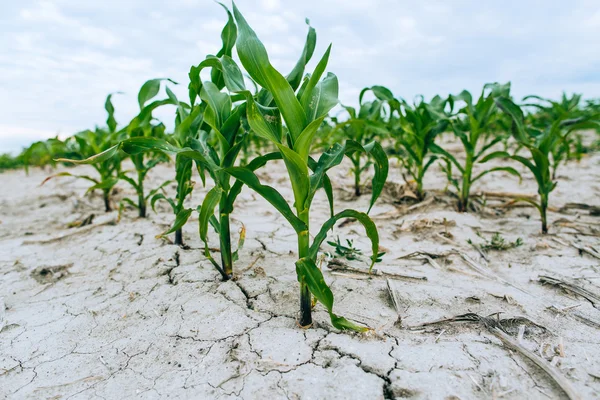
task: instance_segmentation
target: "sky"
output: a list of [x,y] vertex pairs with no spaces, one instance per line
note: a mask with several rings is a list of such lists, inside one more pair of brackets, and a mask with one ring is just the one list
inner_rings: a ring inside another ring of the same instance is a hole
[[[308,70],[312,69],[329,44],[333,44],[328,70],[339,76],[340,98],[345,105],[356,105],[362,87],[381,85],[390,88],[396,97],[411,99],[420,94],[428,98],[438,94],[444,96],[467,89],[478,94],[485,82],[511,82],[516,99],[531,93],[557,99],[563,91],[583,93],[585,98],[600,98],[600,2],[596,0],[551,1],[547,0],[452,0],[407,1],[403,0],[238,0],[237,5],[265,45],[273,65],[285,74],[290,71],[301,53],[307,30],[305,17],[317,31],[317,49]],[[212,0],[30,0],[6,1],[0,3],[0,152],[15,152],[34,141],[56,136],[64,137],[81,130],[105,125],[104,101],[108,93],[123,92],[114,97],[117,121],[124,126],[137,112],[137,91],[147,79],[167,77],[180,83],[171,88],[181,99],[186,99],[189,68],[221,48],[220,32],[227,19],[224,10]],[[172,127],[173,110],[164,109],[156,115]]]

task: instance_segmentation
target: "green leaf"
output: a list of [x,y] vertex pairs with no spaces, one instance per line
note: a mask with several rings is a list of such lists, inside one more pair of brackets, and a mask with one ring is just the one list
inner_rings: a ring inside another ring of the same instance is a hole
[[335,215],[326,221],[322,226],[319,232],[315,237],[309,250],[308,257],[315,260],[320,247],[323,241],[326,239],[328,231],[331,230],[337,221],[343,218],[354,218],[362,224],[365,229],[367,235],[371,242],[372,248],[372,254],[371,258],[372,262],[369,268],[372,268],[377,260],[377,256],[379,252],[379,237],[377,228],[372,220],[367,214],[353,210],[347,209]]
[[178,105],[169,98],[167,99],[155,101],[145,106],[135,118],[130,122],[126,128],[126,132],[131,136],[144,136],[139,134],[136,134],[136,130],[138,130],[142,127],[147,126],[150,122],[152,118],[152,112],[156,109],[165,105]]
[[519,142],[524,143],[528,142],[527,135],[524,123],[524,116],[521,108],[514,103],[509,99],[505,97],[495,97],[494,100],[496,104],[502,111],[506,113],[511,117],[513,122],[516,129],[513,133],[515,137]]
[[179,146],[183,147],[187,142],[188,138],[192,137],[197,134],[197,126],[201,124],[203,120],[203,113],[205,107],[201,106],[195,106],[191,113],[186,116],[180,123],[175,126],[174,135],[177,139]]
[[496,151],[486,155],[486,156],[479,161],[479,163],[485,163],[489,161],[490,160],[498,158],[510,158],[511,156],[510,154],[505,151]]
[[304,209],[310,207],[305,202],[308,197],[310,188],[310,183],[308,173],[308,167],[306,162],[302,159],[300,155],[293,150],[280,144],[277,144],[289,174],[294,196],[296,209],[300,212]]
[[317,267],[312,259],[305,257],[296,261],[296,271],[300,282],[305,282],[310,291],[327,309],[330,315],[332,325],[336,328],[342,330],[352,330],[360,332],[368,331],[368,328],[353,323],[344,318],[333,313],[333,307],[334,299],[333,294],[328,286],[325,282],[322,273]]
[[325,117],[325,115],[311,122],[303,131],[298,138],[294,144],[294,149],[300,156],[306,163],[310,152],[310,148],[313,142],[314,137],[318,131]]
[[208,229],[209,219],[214,216],[214,211],[219,202],[222,195],[223,191],[219,186],[215,186],[207,193],[202,204],[200,208],[199,215],[199,230],[200,238],[206,243],[208,240]]
[[124,209],[124,205],[127,204],[137,209],[138,207],[139,209],[138,204],[131,199],[129,198],[123,198],[119,203],[119,218],[122,211]]
[[295,215],[287,202],[279,192],[273,188],[267,185],[262,185],[257,177],[252,170],[242,167],[230,167],[223,170],[242,182],[270,203],[281,213],[283,217],[287,219],[297,233],[305,231],[308,229],[305,223]]
[[172,180],[168,180],[166,181],[165,181],[160,185],[154,189],[149,192],[147,196],[144,197],[147,199],[148,199],[155,195],[158,192],[162,190],[163,190],[164,187],[167,186],[173,182]]
[[[260,156],[254,158],[251,162],[247,164],[245,168],[251,171],[261,168],[269,161],[282,159],[281,153],[277,151]],[[227,207],[221,210],[221,212],[229,214],[233,213],[233,205],[237,197],[241,191],[243,186],[243,182],[237,179],[229,191],[227,203]]]
[[76,164],[90,164],[101,163],[111,158],[117,154],[119,150],[119,145],[117,144],[100,153],[83,160],[77,160],[62,158],[55,159],[56,162],[66,162]]
[[436,156],[431,156],[425,165],[424,164],[423,171],[423,175],[428,169],[438,158],[437,156]]
[[213,83],[207,80],[203,85],[200,94],[200,98],[208,104],[208,107],[205,114],[205,121],[214,129],[220,132],[221,127],[229,117],[231,113],[231,107],[232,105],[230,97],[225,93],[220,92],[219,88]]
[[460,172],[464,174],[464,169],[452,154],[451,154],[436,144],[432,143],[430,146],[430,149],[432,153],[437,154],[441,156],[447,161],[455,165]]
[[163,139],[152,137],[134,137],[132,138],[126,139],[119,144],[121,148],[126,154],[135,155],[150,151],[159,151],[171,155],[176,154],[182,150],[172,145]]
[[[228,20],[221,33],[222,47],[217,54],[217,57],[227,56],[231,56],[232,52],[237,36],[237,26],[236,26],[232,15],[228,8],[223,4],[219,2],[218,4],[224,8],[228,16]],[[223,71],[216,68],[211,69],[211,80],[220,90],[224,84],[224,76]]]
[[306,125],[306,119],[302,107],[295,95],[294,91],[287,80],[271,65],[265,47],[234,4],[233,6],[234,16],[238,24],[239,34],[236,43],[237,50],[239,58],[249,75],[260,85],[265,88],[272,94],[279,109],[294,140],[298,137]]
[[227,7],[221,3],[219,3],[226,11],[228,16],[228,20],[226,24],[221,33],[221,37],[223,45],[221,49],[217,54],[218,58],[224,55],[230,56],[232,55],[232,51],[236,41],[237,35],[237,27],[235,24],[233,17],[231,13]]
[[[116,131],[117,123],[115,117],[114,118],[115,109],[112,103],[112,99],[113,93],[112,93],[107,96],[105,103],[105,109],[108,113],[107,124],[110,133],[114,133]],[[116,92],[119,93],[121,92]]]
[[261,137],[271,141],[276,144],[280,144],[282,135],[282,126],[281,117],[278,109],[265,107],[257,103],[251,98],[249,98],[247,104],[247,117],[249,125],[256,134]]
[[172,227],[168,230],[156,236],[157,239],[163,237],[176,231],[182,228],[188,220],[192,213],[193,209],[184,209],[177,213],[176,218]]
[[293,69],[287,77],[287,80],[293,90],[297,89],[302,79],[306,65],[311,59],[315,49],[316,43],[316,32],[310,24],[309,20],[306,18],[306,24],[308,25],[309,29],[306,39],[304,48],[300,57]]
[[161,78],[159,79],[154,79],[146,81],[142,86],[138,94],[138,101],[140,110],[144,109],[145,103],[155,97],[158,93],[160,89],[160,82],[166,80],[174,84],[178,83],[168,78]]
[[159,200],[164,200],[168,202],[175,213],[177,207],[172,199],[168,198],[162,193],[157,193],[151,197],[151,202],[150,200],[152,210],[156,213],[155,206],[156,202]]
[[483,146],[479,151],[478,153],[474,155],[473,160],[474,161],[478,159],[480,157],[488,150],[496,144],[504,140],[504,136],[499,136],[495,138],[494,138],[488,143]]
[[450,99],[455,102],[457,101],[461,101],[465,102],[468,108],[471,109],[473,105],[473,101],[472,96],[467,90],[463,90],[462,92],[457,95],[450,95]]
[[493,172],[502,171],[507,172],[511,174],[519,177],[519,181],[521,181],[522,177],[518,171],[511,167],[495,167],[488,170],[484,171],[476,176],[471,180],[472,183],[476,181],[489,173]]
[[510,158],[514,160],[519,162],[525,166],[533,173],[537,183],[540,188],[544,186],[546,182],[539,167],[533,163],[528,159],[524,157],[517,155],[511,155]]
[[359,104],[363,104],[362,98],[363,100],[364,94],[368,91],[372,91],[376,98],[380,100],[389,102],[395,100],[392,92],[388,88],[381,86],[376,85],[369,88],[365,88],[360,92],[359,99]]
[[321,59],[317,65],[314,71],[299,94],[300,96],[300,102],[306,113],[309,108],[309,105],[313,96],[313,89],[315,89],[320,79],[326,68],[329,58],[331,50],[331,45],[329,45],[326,51]]
[[332,73],[328,73],[324,79],[318,83],[310,93],[307,99],[307,104],[303,104],[306,115],[306,121],[311,122],[318,118],[326,116],[332,108],[336,106],[339,102],[338,95],[338,81],[336,76]]
[[98,189],[103,190],[109,190],[113,188],[118,182],[119,179],[115,177],[107,179],[106,179],[90,187],[86,190],[86,194]]
[[240,93],[246,91],[246,89],[243,75],[236,62],[228,55],[224,55],[221,59],[221,64],[223,69],[223,73],[225,84],[228,90],[235,93]]
[[76,178],[80,179],[84,179],[92,182],[96,184],[98,183],[98,180],[89,176],[85,175],[76,175],[65,171],[66,172],[62,172],[46,177],[40,184],[40,186],[44,185],[45,183],[54,178],[58,177],[67,176]]
[[139,192],[139,188],[140,189],[136,181],[130,177],[126,175],[124,174],[126,173],[120,173],[119,175],[119,179],[123,180],[128,183],[134,188],[136,192]]
[[375,172],[372,181],[372,194],[368,212],[369,212],[382,192],[389,172],[389,161],[385,152],[379,142],[374,141],[364,146],[357,142],[352,140],[346,140],[346,154],[351,154],[358,151],[364,152],[366,154],[370,155],[375,162],[374,167]]
[[329,188],[325,182],[327,180],[326,176],[326,172],[333,167],[338,165],[342,162],[346,149],[347,148],[338,144],[335,144],[322,154],[317,162],[310,168],[314,171],[310,178],[310,191],[305,208],[309,207],[315,194],[322,184],[326,191],[330,205],[330,211],[333,211],[333,204],[332,197],[332,193],[327,193],[330,188]]

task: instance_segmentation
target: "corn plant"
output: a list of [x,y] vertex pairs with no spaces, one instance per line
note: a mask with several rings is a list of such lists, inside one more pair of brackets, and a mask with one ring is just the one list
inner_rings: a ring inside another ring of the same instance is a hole
[[[120,143],[121,149],[132,156],[149,152],[162,152],[176,157],[176,165],[184,172],[178,173],[178,186],[186,191],[178,195],[180,200],[172,205],[177,212],[173,226],[161,236],[175,232],[183,227],[194,210],[190,208],[184,208],[182,199],[191,191],[189,162],[195,161],[202,177],[206,172],[214,182],[214,187],[209,190],[201,204],[196,210],[199,215],[199,228],[200,238],[204,242],[205,256],[220,273],[225,281],[233,277],[233,264],[243,241],[243,232],[236,252],[232,252],[230,235],[230,215],[233,210],[233,204],[241,189],[240,185],[231,185],[229,175],[223,170],[235,162],[247,133],[243,131],[240,135],[241,121],[240,115],[246,103],[234,106],[229,95],[220,91],[213,82],[207,81],[202,83],[199,95],[203,103],[192,105],[191,112],[181,125],[190,123],[199,115],[203,115],[203,121],[209,125],[209,132],[202,130],[197,138],[189,138],[189,147],[177,147],[163,139],[148,137],[128,139]],[[218,234],[220,239],[221,265],[211,256],[208,243],[208,228],[210,224]],[[219,218],[214,217],[215,209],[218,205]]]
[[[237,195],[241,192],[242,185],[239,181],[231,184],[230,175],[225,172],[225,168],[233,166],[248,135],[244,122],[246,104],[242,95],[235,97],[221,91],[225,85],[232,93],[244,84],[242,72],[231,57],[237,34],[237,28],[229,10],[225,6],[229,19],[222,33],[223,47],[216,56],[209,55],[204,61],[190,69],[189,97],[191,104],[181,103],[167,87],[169,103],[177,107],[176,129],[172,139],[149,136],[133,136],[122,141],[107,151],[86,162],[99,162],[114,155],[117,151],[123,151],[134,158],[153,153],[172,155],[176,156],[176,179],[178,183],[178,192],[174,200],[156,192],[151,194],[153,202],[163,199],[169,202],[176,213],[175,221],[170,229],[159,236],[179,231],[195,210],[183,208],[183,200],[192,190],[190,162],[194,161],[203,180],[206,173],[213,179],[214,186],[207,194],[202,203],[196,210],[199,214],[199,234],[205,245],[205,256],[221,274],[225,281],[233,277],[233,264],[244,241],[244,231],[240,233],[237,250],[232,253],[230,233],[230,218]],[[210,254],[208,242],[208,228],[210,224],[218,234],[220,239],[221,265]],[[206,67],[211,69],[211,80],[202,82],[200,74]],[[262,159],[251,164],[248,168],[256,168],[265,163]],[[305,55],[300,64],[302,73],[306,62],[311,58]],[[309,30],[309,41],[313,40],[314,30]],[[314,43],[307,42],[307,47],[314,48]],[[217,206],[219,218],[214,216]]]
[[400,161],[413,179],[416,185],[416,194],[419,200],[424,199],[423,181],[425,174],[431,165],[438,159],[437,155],[431,153],[431,149],[437,136],[446,130],[449,123],[446,118],[438,118],[443,112],[446,102],[436,95],[428,105],[422,99],[412,107],[407,102],[402,102],[402,107],[398,107],[398,117],[391,121],[390,132],[395,143],[402,151],[396,150],[394,154],[400,154]]
[[[337,328],[363,331],[367,328],[355,324],[333,313],[333,295],[316,263],[317,253],[328,232],[340,218],[354,217],[364,226],[372,244],[372,266],[377,259],[379,238],[376,227],[367,214],[353,210],[346,210],[334,215],[324,223],[311,244],[309,232],[310,208],[317,190],[322,187],[326,193],[333,213],[333,193],[330,181],[326,174],[329,169],[341,163],[344,154],[362,150],[363,146],[353,141],[347,141],[344,145],[336,144],[315,160],[310,155],[311,144],[317,131],[328,112],[337,104],[338,82],[335,74],[329,73],[322,79],[330,53],[331,45],[326,51],[311,75],[307,75],[301,85],[294,73],[285,77],[271,65],[265,47],[235,5],[233,9],[239,32],[236,44],[239,59],[251,78],[262,88],[256,98],[243,86],[243,81],[239,80],[230,90],[245,96],[247,101],[246,112],[248,122],[254,133],[267,139],[278,148],[278,156],[283,159],[292,186],[295,212],[285,199],[275,188],[262,184],[251,167],[227,167],[225,171],[246,185],[273,205],[291,225],[297,234],[299,259],[296,263],[296,270],[300,286],[300,325],[307,327],[311,325],[312,294],[327,308],[333,325]],[[377,178],[374,183],[371,206],[380,194],[387,175],[387,159],[380,145],[375,142],[372,153],[376,161],[375,172]],[[265,155],[254,160],[265,162],[272,156]],[[282,119],[286,122],[287,129],[283,130]]]
[[21,155],[14,156],[9,153],[2,153],[0,156],[0,171],[2,171],[24,167],[23,159]]
[[[443,168],[447,175],[449,183],[456,188],[458,200],[458,211],[465,212],[469,211],[470,192],[473,184],[487,174],[498,171],[504,171],[514,175],[521,176],[514,168],[506,166],[493,167],[474,175],[473,170],[476,163],[485,163],[494,157],[486,157],[485,153],[504,138],[500,135],[493,137],[489,141],[488,133],[493,130],[493,125],[498,115],[494,101],[495,96],[508,95],[510,88],[510,83],[503,85],[495,83],[485,85],[479,98],[474,104],[472,95],[466,90],[457,95],[452,95],[447,99],[450,106],[450,113],[452,113],[456,102],[461,101],[466,104],[457,113],[449,118],[450,126],[463,145],[465,156],[464,164],[460,163],[454,156],[435,143],[430,146],[430,151],[442,157],[446,163]],[[453,176],[453,167],[459,170],[460,175],[458,179]]]
[[[67,143],[76,142],[75,149],[70,152],[69,157],[76,158],[82,160],[93,156],[106,150],[114,145],[118,140],[117,123],[114,117],[115,110],[112,101],[113,94],[109,94],[106,99],[105,104],[105,109],[108,114],[106,129],[96,127],[94,131],[88,130],[77,133],[69,138],[65,142]],[[106,213],[112,210],[110,195],[113,188],[119,180],[119,175],[121,171],[122,153],[107,160],[92,165],[98,174],[98,178],[87,175],[79,175],[68,172],[61,172],[46,178],[42,184],[53,178],[63,176],[68,176],[86,180],[92,182],[92,186],[88,188],[86,193],[96,190],[101,190],[103,194],[103,199]],[[61,158],[56,161],[67,161],[69,159]]]
[[[373,164],[371,152],[379,150],[375,147],[374,143],[383,139],[389,134],[386,125],[386,120],[391,112],[393,104],[397,103],[392,94],[388,89],[381,86],[374,86],[370,88],[365,88],[360,92],[359,99],[359,109],[358,114],[355,108],[348,106],[343,106],[349,116],[347,120],[337,123],[331,134],[335,141],[340,141],[346,139],[350,139],[362,146],[361,151],[355,151],[347,154],[352,164],[351,172],[354,178],[354,192],[357,197],[361,195],[362,187],[362,176]],[[363,101],[364,95],[370,90],[376,97],[373,101]],[[392,104],[385,108],[388,103]]]
[[560,100],[556,101],[535,95],[524,96],[523,101],[535,100],[536,102],[523,103],[522,107],[531,107],[537,111],[526,115],[525,120],[533,126],[542,129],[550,125],[557,119],[571,119],[583,115],[583,110],[579,107],[582,96],[581,94],[573,94],[570,98],[563,92]]
[[63,141],[55,137],[42,141],[38,141],[31,144],[30,146],[23,150],[19,157],[21,159],[27,175],[29,174],[29,167],[32,166],[44,167],[48,165],[52,168],[56,168],[56,159],[62,157],[77,157],[77,151],[73,147],[73,141],[69,138]]
[[[596,119],[600,118],[600,99],[588,99],[590,100],[586,100],[585,105],[583,108],[584,113],[592,118]],[[600,133],[600,131],[596,130],[596,131]]]
[[[162,123],[156,123],[152,115],[153,111],[157,108],[167,104],[175,105],[173,93],[166,87],[168,98],[147,103],[158,95],[162,81],[167,80],[176,83],[168,79],[152,79],[143,84],[138,94],[138,100],[140,111],[138,115],[132,119],[128,125],[121,130],[115,133],[118,138],[159,138],[164,137],[165,127]],[[118,174],[118,178],[127,182],[135,189],[137,196],[137,202],[129,198],[123,198],[120,204],[120,213],[126,203],[138,209],[139,217],[146,218],[146,209],[148,200],[170,182],[166,182],[148,193],[145,192],[144,181],[148,172],[160,162],[165,160],[161,152],[138,152],[129,155],[135,168],[137,179],[131,178],[123,170]],[[121,144],[117,143],[105,150],[83,160],[61,159],[56,161],[69,162],[77,164],[102,164],[118,157],[122,149]]]
[[[125,130],[127,137],[132,138],[155,138],[162,139],[165,135],[165,128],[164,124],[155,122],[152,113],[155,109],[164,105],[178,105],[174,100],[175,96],[167,86],[165,87],[168,97],[162,100],[157,100],[147,105],[145,104],[154,98],[160,91],[161,82],[166,80],[172,83],[176,83],[168,79],[152,79],[143,84],[138,94],[138,101],[140,109],[140,113],[132,120]],[[166,160],[160,152],[152,152],[130,153],[130,158],[134,165],[137,179],[131,178],[125,173],[121,173],[119,177],[129,183],[135,189],[137,196],[137,202],[128,198],[122,198],[121,209],[125,202],[138,209],[139,217],[145,218],[147,213],[147,202],[158,192],[165,186],[171,182],[169,181],[165,182],[158,187],[147,193],[145,192],[144,181],[149,171],[159,163]]]
[[510,158],[522,164],[531,171],[535,178],[538,186],[539,201],[526,198],[517,199],[529,203],[537,208],[540,213],[543,234],[548,233],[547,214],[549,195],[555,188],[558,183],[553,179],[551,171],[552,166],[551,159],[553,149],[558,146],[573,132],[577,130],[595,128],[599,126],[597,122],[588,117],[572,119],[565,119],[565,115],[559,116],[548,126],[542,130],[525,123],[525,117],[522,109],[505,96],[495,98],[495,104],[513,119],[512,134],[517,141],[530,152],[530,158],[517,154],[510,154],[506,152],[495,152],[487,155],[486,159],[497,158]]
[[[156,202],[162,200],[167,202],[170,206],[175,216],[175,222],[174,229],[170,229],[165,233],[157,236],[161,237],[173,232],[175,232],[174,244],[180,246],[184,246],[182,227],[190,216],[184,209],[184,203],[186,198],[192,193],[194,186],[192,179],[193,160],[187,157],[177,155],[175,158],[175,172],[176,192],[174,197],[168,197],[162,188],[172,182],[170,179],[161,185],[161,191],[154,191],[150,198],[150,204],[152,209],[156,212],[155,207]],[[181,147],[191,146],[193,140],[197,140],[200,131],[199,128],[202,122],[202,115],[195,114],[190,114],[190,107],[186,104],[178,101],[176,97],[171,93],[172,99],[177,106],[177,111],[175,123],[175,130],[174,134],[165,139],[174,146]],[[131,149],[130,153],[135,155],[140,149],[133,146],[122,146],[126,150]],[[151,151],[161,151],[150,149],[142,149]],[[180,219],[184,216],[188,216],[183,220]],[[162,140],[158,138],[152,138],[155,140]]]
[[[231,183],[231,176],[223,170],[234,165],[240,153],[248,143],[248,130],[245,115],[246,104],[243,96],[234,97],[221,91],[226,86],[231,91],[236,91],[238,83],[244,84],[242,72],[231,57],[237,34],[237,27],[229,10],[223,4],[228,16],[228,21],[222,33],[223,47],[216,56],[209,56],[197,66],[192,67],[189,74],[190,111],[176,129],[176,134],[181,134],[186,129],[199,130],[199,137],[189,135],[185,143],[180,140],[177,147],[163,141],[153,139],[141,140],[134,139],[123,142],[123,149],[128,152],[158,150],[168,154],[175,155],[177,160],[194,160],[202,178],[206,172],[212,179],[215,186],[209,190],[202,203],[196,210],[199,215],[199,235],[204,244],[204,255],[220,273],[225,281],[233,277],[233,265],[244,242],[245,230],[241,230],[236,251],[232,252],[230,225],[230,216],[234,209],[234,203],[242,188],[242,182]],[[209,224],[216,231],[220,240],[221,264],[210,255],[208,234]],[[183,208],[181,203],[177,212],[174,226],[162,235],[181,229],[194,210]],[[200,73],[206,68],[211,68],[211,81],[201,81]],[[178,103],[178,110],[184,103]],[[218,218],[214,215],[217,208]]]
[[[574,94],[569,98],[564,92],[559,102],[533,95],[524,97],[522,101],[536,100],[538,103],[526,103],[522,105],[525,107],[532,107],[537,111],[526,115],[525,120],[534,127],[542,130],[551,125],[555,120],[565,120],[579,118],[583,118],[587,115],[579,106],[582,98],[582,94]],[[567,136],[552,148],[550,160],[552,172],[552,179],[556,179],[556,175],[559,165],[564,164],[568,159],[580,157],[581,153],[581,137],[574,136]]]
[[[200,151],[204,148],[211,148],[216,154],[222,154],[228,149],[222,148],[217,151],[213,148],[221,146],[224,142],[220,140],[213,140],[211,145],[209,138],[201,133],[211,130],[211,125],[205,122],[204,117],[207,103],[194,104],[198,98],[216,98],[216,102],[212,102],[208,111],[212,115],[216,113],[215,108],[218,104],[227,105],[223,100],[223,96],[215,94],[224,87],[223,73],[217,68],[211,68],[211,86],[203,92],[200,77],[200,71],[213,63],[210,56],[202,65],[192,67],[189,74],[190,78],[189,90],[190,104],[179,101],[173,93],[169,91],[169,95],[177,108],[174,134],[167,138],[168,142],[178,148],[194,148]],[[194,183],[191,179],[193,159],[185,156],[176,154],[175,159],[175,180],[177,184],[176,194],[174,198],[167,197],[164,193],[156,193],[151,199],[151,205],[153,209],[157,201],[162,200],[167,201],[175,214],[175,221],[173,227],[159,237],[169,233],[175,232],[175,245],[184,245],[183,240],[182,227],[187,221],[193,210],[184,208],[184,201],[193,189]],[[222,46],[216,57],[231,56],[237,34],[237,30],[231,14],[227,8],[221,4],[228,14],[228,21],[221,32]],[[218,269],[227,280],[232,274],[232,263],[227,255],[231,253],[231,247],[226,240],[222,253],[225,257]],[[241,126],[237,124],[227,128],[229,134],[234,135],[230,139],[239,140],[236,136],[235,128]],[[204,163],[197,163],[198,170],[204,183],[205,172]],[[144,148],[148,150],[159,149],[165,145],[161,142]],[[215,177],[214,171],[209,167],[209,172],[217,184],[222,182]],[[243,149],[246,144],[246,140],[241,140]],[[238,256],[236,251],[231,258]],[[234,145],[228,142],[227,147]],[[228,233],[228,227],[224,232]],[[234,113],[235,117],[240,114]]]
[[[175,235],[174,244],[180,246],[184,246],[182,227],[187,220],[181,221],[181,215],[190,215],[184,213],[184,201],[192,192],[194,185],[192,180],[193,160],[187,157],[177,155],[175,158],[175,182],[177,183],[176,192],[174,197],[168,197],[164,191],[156,192],[150,199],[151,208],[156,212],[155,207],[156,202],[162,200],[167,202],[171,208],[178,223],[174,228]],[[188,105],[182,102],[181,103],[175,98],[177,105],[177,114],[175,124],[175,133],[169,136],[166,140],[175,146],[182,147],[191,146],[194,139],[198,139],[199,131],[199,127],[202,121],[202,115],[190,115]],[[168,180],[163,185],[169,184],[172,181]],[[174,232],[171,228],[168,233]],[[166,235],[166,233],[158,236],[160,237]],[[180,220],[177,220],[179,214]]]
[[[168,142],[178,148],[196,148],[199,152],[203,148],[219,147],[223,142],[219,140],[214,140],[209,144],[210,138],[206,136],[201,136],[203,131],[210,131],[211,125],[203,121],[207,103],[194,104],[198,98],[212,97],[216,92],[224,87],[223,73],[217,68],[211,69],[211,79],[212,85],[204,97],[200,80],[200,72],[207,67],[211,67],[210,55],[202,65],[192,67],[189,74],[190,78],[189,90],[190,104],[179,101],[171,91],[167,92],[177,108],[175,123],[175,132],[167,138]],[[175,215],[175,221],[173,227],[161,236],[175,231],[175,245],[183,245],[183,239],[182,228],[191,214],[191,209],[184,209],[184,202],[187,196],[192,192],[194,183],[191,179],[193,159],[180,155],[176,155],[175,162],[177,189],[175,198],[169,198],[163,193],[156,193],[151,199],[152,209],[158,200],[167,200]],[[230,56],[237,36],[237,29],[229,10],[221,4],[227,12],[229,18],[221,33],[222,47],[215,57]],[[231,263],[223,260],[223,268],[218,268],[228,280],[232,272],[226,273],[231,267]],[[160,150],[165,143],[155,143],[155,146],[148,146],[142,149],[147,151]],[[199,163],[197,167],[204,184],[205,170],[203,163]],[[216,112],[213,108],[219,104],[225,104],[218,99],[216,103],[212,103],[208,111],[212,115]],[[230,246],[225,246],[222,254],[231,254]],[[131,144],[132,151],[139,151],[139,146]],[[233,127],[228,127],[233,135],[237,134]],[[227,149],[221,149],[216,153],[221,154]],[[199,139],[204,143],[199,145]],[[228,228],[223,231],[228,233]],[[234,253],[234,259],[238,253]],[[226,255],[225,259],[230,260]]]

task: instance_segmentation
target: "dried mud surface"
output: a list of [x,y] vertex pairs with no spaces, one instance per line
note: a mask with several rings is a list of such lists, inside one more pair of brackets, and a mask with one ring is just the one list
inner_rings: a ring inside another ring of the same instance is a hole
[[[27,178],[22,170],[0,174],[0,398],[15,399],[213,398],[218,399],[523,399],[566,398],[557,385],[532,362],[507,347],[482,324],[459,322],[414,328],[420,324],[467,313],[504,318],[524,317],[539,325],[526,324],[521,344],[555,365],[582,399],[600,398],[600,305],[564,290],[538,281],[540,275],[564,279],[600,296],[600,260],[576,247],[599,247],[600,220],[581,209],[560,210],[565,204],[574,202],[600,206],[600,155],[593,155],[561,168],[558,186],[551,199],[551,235],[541,236],[537,211],[530,207],[512,207],[488,200],[478,213],[455,213],[453,199],[443,192],[446,180],[436,166],[428,177],[429,200],[412,206],[392,204],[402,190],[398,166],[392,166],[387,192],[371,213],[379,227],[384,258],[375,268],[386,273],[423,276],[428,280],[390,279],[401,310],[394,310],[385,276],[332,272],[323,261],[324,276],[334,291],[336,313],[374,328],[366,335],[333,330],[323,306],[317,305],[314,312],[315,325],[307,331],[296,326],[298,292],[294,266],[296,245],[294,232],[270,205],[244,188],[234,213],[236,231],[243,223],[247,230],[246,244],[237,263],[237,280],[225,282],[203,256],[197,232],[197,216],[183,229],[187,250],[154,237],[168,227],[172,217],[164,202],[146,219],[135,218],[135,210],[127,210],[118,224],[116,212],[104,213],[100,196],[84,196],[86,183],[63,177],[38,186],[48,173],[35,169]],[[535,194],[535,183],[525,171],[522,183],[504,173],[491,174],[476,185],[475,191]],[[351,180],[342,166],[331,174],[337,191],[336,210],[368,207],[368,196],[353,199],[348,188]],[[498,231],[510,242],[522,237],[523,246],[504,251],[488,251],[486,261],[466,239],[481,243],[476,231],[488,238]],[[333,237],[353,239],[366,253],[369,247],[359,224],[349,223],[336,227]],[[272,163],[260,177],[273,186],[287,185],[281,164]],[[312,207],[313,228],[326,219],[329,208],[322,193]],[[165,165],[151,171],[148,189],[171,177],[172,167]],[[416,251],[442,256],[430,263],[422,258],[401,258]],[[198,184],[189,203],[195,208],[206,191]],[[91,225],[68,229],[69,224],[86,218],[95,214]],[[368,268],[365,261],[343,261],[355,268]],[[132,194],[123,182],[116,198]],[[524,320],[514,320],[515,335]],[[475,262],[475,267],[460,256],[461,252]],[[282,190],[289,199],[292,189]],[[219,246],[213,234],[211,246]]]

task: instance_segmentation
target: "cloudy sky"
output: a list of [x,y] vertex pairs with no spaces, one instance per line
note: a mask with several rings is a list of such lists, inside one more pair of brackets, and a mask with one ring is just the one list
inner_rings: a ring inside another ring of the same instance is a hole
[[[534,93],[556,99],[562,91],[583,93],[586,98],[600,97],[600,3],[596,0],[548,1],[479,0],[429,1],[379,0],[238,0],[237,4],[266,46],[274,66],[287,73],[300,55],[306,33],[305,17],[309,17],[319,36],[314,59],[318,59],[329,43],[334,43],[328,69],[339,76],[341,101],[355,105],[360,88],[377,84],[389,87],[395,95],[410,99],[419,93],[428,97],[458,92],[465,88],[477,92],[485,82],[511,80],[516,97]],[[211,0],[41,0],[1,1],[0,13],[0,152],[15,151],[35,140],[59,135],[64,136],[105,122],[104,99],[108,93],[119,91],[125,93],[114,98],[118,122],[125,123],[135,114],[137,90],[145,80],[157,77],[169,77],[181,83],[173,91],[185,99],[189,67],[220,48],[220,32],[227,19],[223,9]],[[162,117],[171,119],[169,110],[164,110]]]

